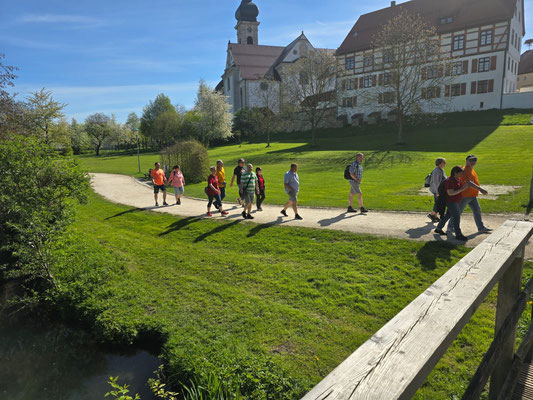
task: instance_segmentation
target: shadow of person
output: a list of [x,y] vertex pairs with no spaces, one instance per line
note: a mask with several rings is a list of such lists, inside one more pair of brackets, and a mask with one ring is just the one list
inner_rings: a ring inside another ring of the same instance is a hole
[[319,220],[318,222],[320,226],[329,226],[341,221],[353,218],[357,216],[365,215],[366,214],[357,213],[359,214],[350,213],[350,214],[346,212],[335,217],[326,219]]
[[149,206],[151,207],[137,208],[136,208],[121,212],[106,218],[104,219],[107,220],[125,215],[130,213],[137,212],[147,211],[157,209],[162,207],[154,206]]
[[203,219],[199,216],[195,216],[197,217],[187,217],[176,221],[169,225],[165,231],[158,234],[159,237],[167,235],[175,231],[177,231],[189,225],[199,221]]
[[453,244],[443,240],[433,241],[427,242],[418,250],[416,255],[421,265],[424,270],[432,270],[436,268],[437,264],[437,260],[447,261],[451,261],[451,250],[457,247]]
[[197,237],[194,241],[194,243],[197,243],[203,241],[210,236],[224,231],[240,223],[243,220],[235,220],[235,221],[228,223],[220,225],[210,231],[203,234]]
[[432,222],[426,222],[426,225],[415,228],[408,229],[404,232],[407,233],[411,239],[418,239],[425,235],[426,235],[435,229],[435,224]]
[[254,236],[263,230],[268,228],[286,223],[291,221],[291,219],[285,219],[284,220],[282,216],[278,217],[276,221],[274,221],[266,223],[256,225],[255,227],[251,229],[247,236],[249,238]]

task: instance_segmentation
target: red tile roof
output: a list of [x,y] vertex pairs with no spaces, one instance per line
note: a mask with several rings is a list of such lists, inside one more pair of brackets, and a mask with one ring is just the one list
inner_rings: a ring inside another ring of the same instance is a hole
[[286,47],[274,46],[235,44],[231,43],[229,44],[234,60],[234,64],[240,68],[240,72],[243,79],[259,79],[263,77],[281,54]]
[[[395,16],[402,10],[421,15],[427,22],[436,27],[439,34],[502,21],[510,20],[514,15],[516,0],[413,0],[360,16],[356,23],[337,51],[339,55],[370,49],[374,35],[379,31],[380,27]],[[453,17],[453,22],[440,25],[440,18]]]
[[521,55],[518,71],[518,75],[524,74],[533,73],[533,50],[529,50],[527,51]]

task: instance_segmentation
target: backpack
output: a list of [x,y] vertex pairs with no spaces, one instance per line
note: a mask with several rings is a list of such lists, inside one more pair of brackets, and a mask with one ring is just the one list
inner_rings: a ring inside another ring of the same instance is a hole
[[432,175],[431,171],[425,178],[424,183],[424,187],[430,187],[431,183],[431,173]]
[[350,173],[351,164],[347,165],[344,171],[344,179],[349,180],[353,180]]
[[446,197],[447,191],[445,187],[445,184],[446,180],[443,180],[440,184],[438,188],[437,194],[439,195],[436,205],[437,205],[437,211],[439,214],[441,219],[443,218],[446,210]]

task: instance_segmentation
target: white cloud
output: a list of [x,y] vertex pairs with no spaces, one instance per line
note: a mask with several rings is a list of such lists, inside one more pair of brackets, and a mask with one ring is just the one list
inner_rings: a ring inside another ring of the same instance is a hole
[[98,26],[102,25],[106,22],[100,19],[77,15],[46,14],[36,15],[38,14],[27,14],[18,18],[18,22],[25,23],[40,23],[63,24],[75,24],[79,26],[81,25],[85,27],[90,26]]

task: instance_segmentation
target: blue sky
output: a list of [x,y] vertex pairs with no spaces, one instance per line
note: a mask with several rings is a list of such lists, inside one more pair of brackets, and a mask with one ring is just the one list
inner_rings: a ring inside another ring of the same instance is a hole
[[[6,55],[5,63],[19,67],[15,90],[20,98],[43,87],[52,91],[55,99],[68,104],[65,110],[68,118],[74,117],[81,121],[88,115],[95,112],[114,113],[122,123],[131,111],[142,114],[142,108],[159,93],[167,94],[173,103],[192,108],[199,79],[203,79],[213,86],[219,81],[225,66],[227,41],[236,42],[234,13],[241,0],[150,0],[80,0],[76,1],[56,0],[0,0],[3,15],[0,27],[0,52]],[[330,2],[314,0],[254,0],[260,9],[259,44],[285,46],[303,31],[315,46],[337,49],[359,15],[390,5],[390,1],[377,0],[369,1],[339,0]],[[526,30],[533,36],[533,0],[526,0]]]

